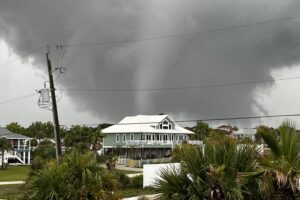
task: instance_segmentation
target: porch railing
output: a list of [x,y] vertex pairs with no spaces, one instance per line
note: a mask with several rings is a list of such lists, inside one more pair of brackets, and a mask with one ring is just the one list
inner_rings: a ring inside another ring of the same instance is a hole
[[[126,140],[126,145],[129,146],[171,146],[179,144],[182,144],[183,142],[182,140],[178,140],[174,141],[166,140],[159,141],[155,140],[128,140],[127,142]],[[189,144],[198,145],[202,145],[203,143],[203,141],[199,141],[189,140],[186,142]]]

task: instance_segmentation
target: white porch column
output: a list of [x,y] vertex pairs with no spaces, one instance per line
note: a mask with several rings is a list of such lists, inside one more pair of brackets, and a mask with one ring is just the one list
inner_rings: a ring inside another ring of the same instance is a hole
[[17,151],[21,150],[20,149],[20,139],[17,140],[18,142],[17,146],[18,144],[17,148]]
[[28,164],[32,163],[31,162],[30,160],[31,158],[31,140],[29,140],[28,143],[29,143],[28,150]]
[[26,164],[26,140],[23,140],[23,164]]

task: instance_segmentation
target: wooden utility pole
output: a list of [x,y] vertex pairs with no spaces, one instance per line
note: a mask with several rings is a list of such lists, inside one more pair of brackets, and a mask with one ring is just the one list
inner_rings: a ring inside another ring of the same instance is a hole
[[54,126],[54,133],[56,145],[56,157],[58,163],[59,161],[59,159],[62,154],[61,148],[61,144],[60,129],[58,116],[56,99],[55,92],[54,82],[53,79],[51,63],[49,56],[49,50],[46,54],[47,64],[48,68],[49,80],[50,86],[50,90],[52,101],[52,107]]

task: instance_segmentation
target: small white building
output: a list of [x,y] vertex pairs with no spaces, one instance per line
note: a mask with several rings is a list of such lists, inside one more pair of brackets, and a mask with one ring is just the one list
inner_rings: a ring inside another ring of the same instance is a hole
[[[0,138],[4,138],[8,139],[11,145],[11,149],[10,149],[4,153],[4,158],[5,162],[11,163],[26,164],[30,164],[31,156],[31,142],[32,138],[26,136],[11,132],[5,128],[0,128]],[[1,160],[3,155],[0,155]],[[2,165],[2,164],[0,160],[0,165]]]

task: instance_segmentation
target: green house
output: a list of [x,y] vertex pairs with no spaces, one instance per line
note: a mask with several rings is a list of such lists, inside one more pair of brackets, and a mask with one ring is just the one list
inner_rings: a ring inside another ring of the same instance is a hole
[[194,133],[180,126],[175,122],[167,115],[139,115],[133,116],[126,117],[117,124],[102,130],[102,131],[106,136],[103,141],[103,146],[105,154],[115,153],[129,157],[137,159],[160,158],[170,156],[171,150],[175,145],[180,144],[184,141],[189,142],[189,135]]

